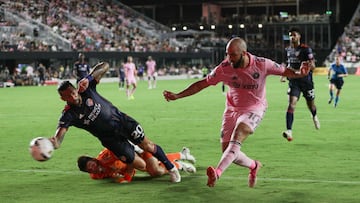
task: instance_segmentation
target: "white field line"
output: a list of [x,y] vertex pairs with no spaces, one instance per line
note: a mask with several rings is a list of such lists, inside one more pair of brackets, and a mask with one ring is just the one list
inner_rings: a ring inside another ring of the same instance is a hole
[[[257,181],[268,182],[284,182],[305,183],[324,183],[335,184],[356,185],[360,185],[360,181],[354,181],[334,180],[326,180],[306,179],[276,178],[263,178],[259,177]],[[76,171],[67,171],[69,172],[64,171],[48,170],[42,170],[38,169],[34,170],[24,170],[4,169],[0,169],[0,172],[3,173],[9,172],[14,173],[41,173],[62,174],[81,174],[84,172]],[[220,178],[222,179],[226,179],[230,180],[239,179],[247,180],[247,177],[232,177],[224,176]],[[192,178],[196,178],[205,179],[208,177],[204,175],[196,175],[191,177]],[[145,174],[136,174],[137,177],[147,177],[148,175],[144,173]]]

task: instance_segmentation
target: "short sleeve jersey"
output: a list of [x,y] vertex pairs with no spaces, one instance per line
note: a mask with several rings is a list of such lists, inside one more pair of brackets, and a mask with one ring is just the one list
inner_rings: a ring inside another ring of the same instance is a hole
[[333,63],[332,65],[331,63],[330,70],[330,79],[333,80],[343,80],[343,78],[342,77],[338,77],[338,75],[343,74],[347,74],[347,70],[345,66],[342,64],[341,63],[338,67],[336,64],[337,63]]
[[156,62],[153,60],[150,60],[146,61],[147,72],[148,76],[152,76],[155,71]]
[[[295,47],[287,47],[286,49],[287,57],[287,61],[288,67],[290,67],[296,70],[299,70],[302,62],[304,61],[313,60],[314,58],[313,53],[311,48],[305,44],[300,44],[299,46]],[[305,80],[312,80],[312,71],[310,71],[308,75],[304,77],[300,78],[289,79],[292,80],[298,81]]]
[[233,68],[229,62],[225,60],[218,65],[207,77],[207,82],[211,85],[215,85],[220,82],[224,82],[229,88],[226,99],[226,107],[234,109],[240,111],[259,110],[263,110],[267,109],[266,92],[265,84],[267,75],[281,75],[285,71],[285,67],[269,59],[264,58],[255,56],[248,53],[249,58],[250,60],[248,66],[244,68]]
[[90,70],[90,66],[86,63],[84,63],[76,62],[74,66],[75,66],[76,73],[77,75],[77,79],[78,81],[85,77],[89,74]]
[[127,80],[131,81],[134,80],[135,80],[135,74],[136,68],[134,63],[125,63],[124,66],[124,71],[126,72],[125,76],[126,74]]
[[119,136],[121,132],[121,122],[119,122],[125,114],[121,112],[110,102],[104,98],[96,92],[96,87],[97,83],[96,80],[92,80],[90,83],[88,88],[82,93],[80,93],[82,100],[81,106],[74,106],[66,105],[59,120],[58,127],[63,127],[67,128],[73,126],[83,129],[89,132],[95,136],[99,138],[104,138],[108,137]]
[[125,79],[125,75],[123,67],[119,67],[119,78],[123,79],[124,77]]

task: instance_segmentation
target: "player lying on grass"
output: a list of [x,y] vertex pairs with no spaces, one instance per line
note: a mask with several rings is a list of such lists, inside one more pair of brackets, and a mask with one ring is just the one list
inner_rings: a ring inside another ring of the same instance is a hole
[[[135,168],[130,178],[127,172],[127,164],[122,162],[109,150],[105,148],[99,154],[96,158],[91,157],[87,156],[80,156],[77,161],[80,171],[87,172],[89,173],[92,179],[100,179],[111,178],[115,181],[121,183],[126,183],[131,182],[132,178],[135,174]],[[146,172],[152,177],[156,177],[161,176],[168,173],[164,165],[160,162],[149,152],[145,152],[138,147],[134,146],[137,154],[143,159],[146,164],[145,168],[136,168],[141,171]],[[167,154],[166,155],[171,162],[180,170],[190,173],[196,173],[196,168],[191,164],[196,161],[194,156],[190,154],[190,150],[188,148],[184,147],[180,152]],[[187,160],[191,163],[187,163],[180,160]]]
[[120,110],[109,101],[99,94],[96,88],[104,74],[109,71],[109,63],[102,62],[95,65],[89,75],[79,81],[77,88],[68,81],[63,81],[57,89],[61,99],[67,103],[59,119],[57,128],[54,135],[50,139],[54,145],[54,149],[58,149],[61,145],[67,132],[71,126],[86,130],[90,134],[96,137],[103,146],[110,150],[123,162],[127,164],[129,173],[135,168],[145,167],[145,162],[137,156],[130,142],[138,146],[145,151],[150,153],[163,163],[168,171],[172,182],[181,182],[181,177],[178,170],[167,158],[162,148],[151,140],[149,139],[140,123],[124,112]]

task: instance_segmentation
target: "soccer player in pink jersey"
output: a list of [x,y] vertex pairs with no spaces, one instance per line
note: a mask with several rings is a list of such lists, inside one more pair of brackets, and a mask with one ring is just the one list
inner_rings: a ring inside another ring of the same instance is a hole
[[310,68],[307,63],[303,63],[302,68],[296,73],[292,70],[284,67],[269,59],[255,56],[247,52],[247,46],[245,41],[241,38],[236,37],[232,39],[227,43],[226,48],[227,57],[205,78],[195,82],[179,93],[175,93],[168,91],[163,92],[164,97],[168,101],[174,100],[193,95],[210,86],[222,82],[229,87],[226,98],[226,106],[223,117],[221,132],[221,141],[223,153],[217,167],[208,166],[207,171],[208,180],[207,185],[214,188],[216,182],[221,176],[224,171],[233,163],[250,169],[248,180],[249,187],[254,187],[256,183],[256,175],[262,164],[258,161],[250,158],[240,150],[242,145],[248,136],[252,134],[261,121],[267,108],[265,81],[268,75],[282,75],[290,78],[295,77],[301,77],[305,75],[309,72]]
[[[126,84],[126,93],[129,100],[131,99],[132,101],[134,98],[134,93],[137,87],[137,83],[136,78],[137,72],[135,64],[133,62],[133,58],[130,56],[127,57],[127,61],[124,65],[124,68]],[[132,89],[130,89],[130,86],[132,86]]]
[[147,61],[146,62],[147,73],[148,79],[148,89],[156,88],[156,71],[155,66],[156,68],[156,64],[155,60],[153,60],[151,56],[149,56]]

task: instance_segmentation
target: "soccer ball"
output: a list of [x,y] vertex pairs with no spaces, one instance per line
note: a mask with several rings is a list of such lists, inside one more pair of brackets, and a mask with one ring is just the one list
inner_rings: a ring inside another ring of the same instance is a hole
[[35,160],[40,161],[45,161],[51,158],[52,154],[54,150],[54,147],[52,143],[48,138],[42,137],[38,137],[31,140],[29,150],[31,155]]

